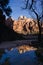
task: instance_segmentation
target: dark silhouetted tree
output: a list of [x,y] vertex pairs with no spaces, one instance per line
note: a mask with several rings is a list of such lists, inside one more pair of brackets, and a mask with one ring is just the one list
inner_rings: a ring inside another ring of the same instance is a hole
[[5,22],[6,16],[10,16],[10,15],[12,11],[10,7],[8,6],[9,2],[9,0],[0,0],[0,42],[1,42],[3,37],[3,40],[5,36],[3,35],[7,32],[6,31],[8,32],[8,28],[5,26]]
[[12,11],[10,7],[8,6],[9,2],[9,0],[0,0],[0,22],[3,22],[5,19],[6,14],[8,17],[10,15]]
[[13,29],[13,22],[14,22],[12,18],[10,17],[12,16],[8,17],[6,21],[6,25],[11,29]]
[[34,18],[36,16],[37,21],[39,29],[39,33],[38,38],[39,42],[41,42],[41,28],[40,21],[43,17],[43,3],[42,5],[43,1],[43,0],[24,0],[25,4],[25,8],[24,6],[23,9],[27,9],[30,10],[31,14],[30,14],[31,16],[33,12],[35,14]]

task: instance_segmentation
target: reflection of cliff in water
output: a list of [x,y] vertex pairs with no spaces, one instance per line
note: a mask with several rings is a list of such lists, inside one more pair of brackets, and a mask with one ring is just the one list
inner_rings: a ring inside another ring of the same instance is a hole
[[[39,51],[38,53],[37,48],[32,47],[28,46],[24,46],[26,45],[15,48],[4,49],[3,51],[3,48],[0,52],[0,54],[2,54],[1,58],[0,59],[0,65],[43,65],[43,59],[42,61],[43,55],[41,57],[41,52],[39,55]],[[20,53],[22,49],[22,54],[20,54]],[[40,58],[40,62],[39,60]],[[19,51],[20,51],[20,52],[19,53]],[[24,52],[25,52],[25,53],[24,54]]]
[[27,51],[36,50],[38,49],[31,46],[25,45],[24,45],[17,47],[17,48],[20,54],[23,53],[25,53]]

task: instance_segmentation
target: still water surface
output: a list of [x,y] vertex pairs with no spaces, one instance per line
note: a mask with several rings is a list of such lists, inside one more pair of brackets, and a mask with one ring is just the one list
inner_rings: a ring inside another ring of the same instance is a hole
[[[0,65],[43,65],[43,61],[41,60],[42,58],[41,58],[41,55],[39,56],[39,55],[38,56],[35,50],[27,51],[27,52],[20,54],[17,48],[13,48],[14,49],[8,50],[8,49],[3,49],[3,52],[0,52]],[[41,59],[40,58],[41,58]],[[39,59],[40,59],[40,60]]]

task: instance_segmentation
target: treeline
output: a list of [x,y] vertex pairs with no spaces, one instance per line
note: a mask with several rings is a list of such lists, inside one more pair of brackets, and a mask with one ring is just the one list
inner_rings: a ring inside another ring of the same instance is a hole
[[0,23],[0,42],[7,41],[11,41],[23,39],[21,34],[19,34],[15,32],[11,29],[9,28],[4,24]]

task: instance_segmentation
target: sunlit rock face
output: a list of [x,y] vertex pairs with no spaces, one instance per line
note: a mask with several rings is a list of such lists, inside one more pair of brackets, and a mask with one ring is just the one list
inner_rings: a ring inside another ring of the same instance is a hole
[[13,24],[13,30],[17,32],[18,33],[26,35],[27,34],[34,33],[38,33],[39,31],[38,25],[36,21],[35,22],[32,18],[28,18],[24,16],[20,16],[17,21],[16,19]]
[[13,26],[13,30],[19,33],[21,33],[23,28],[22,27],[22,21],[20,20],[21,21],[17,20],[19,21],[14,21]]
[[27,19],[27,17],[25,16],[21,16],[17,19],[24,20],[22,19]]
[[17,47],[18,50],[20,54],[24,53],[28,51],[35,50],[36,50],[38,49],[31,46],[25,45],[24,45],[22,46]]

